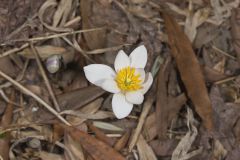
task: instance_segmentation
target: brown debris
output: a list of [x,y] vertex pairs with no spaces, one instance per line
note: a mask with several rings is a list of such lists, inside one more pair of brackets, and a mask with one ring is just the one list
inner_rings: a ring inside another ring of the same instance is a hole
[[106,144],[87,134],[75,128],[71,127],[63,126],[70,135],[76,140],[80,142],[85,150],[96,160],[104,160],[108,159],[121,160],[125,160],[125,158],[123,157],[116,151]]
[[[4,136],[0,138],[0,146],[3,146],[0,149],[0,154],[1,158],[5,160],[9,159],[9,154],[10,142],[11,138],[10,133],[6,133],[1,136]],[[9,103],[6,108],[5,112],[1,119],[0,123],[0,127],[5,128],[9,127],[10,124],[11,126],[13,115],[13,104]],[[12,93],[11,100],[12,102],[15,98],[15,95],[13,94]]]
[[171,97],[169,94],[167,89],[169,84],[167,84],[169,77],[171,67],[170,64],[171,61],[169,57],[162,66],[158,74],[157,98],[156,107],[156,116],[155,123],[157,123],[157,128],[158,138],[161,140],[165,139],[168,127],[173,118],[176,117],[177,114],[181,108],[181,107],[186,101],[186,96],[183,94],[178,95],[180,96],[175,97]]
[[[240,106],[240,74],[239,11],[240,0],[119,0],[49,0],[45,1],[17,0],[2,0],[0,4],[0,118],[0,159],[28,159],[91,160],[102,159],[155,160],[159,159],[186,160],[238,160],[240,155]],[[90,63],[99,63],[113,66],[114,60],[118,51],[122,49],[128,54],[138,45],[145,45],[148,52],[148,60],[144,71],[151,72],[154,78],[154,82],[150,90],[145,96],[143,104],[134,106],[129,117],[122,119],[117,119],[112,110],[112,94],[105,91],[89,83],[84,74],[83,67]],[[43,72],[50,67],[46,64],[53,57],[57,57],[57,64],[53,66],[54,72]],[[31,49],[30,42],[39,54],[38,61],[43,64],[36,63],[34,54]],[[55,110],[52,106],[57,106],[59,102],[59,109]],[[14,93],[14,98],[10,97],[11,93]]]
[[240,9],[238,8],[237,8],[232,11],[231,20],[231,32],[233,40],[233,46],[235,50],[237,57],[237,59],[240,65],[240,39],[239,41],[240,35],[240,27],[239,29],[240,23],[239,25],[240,21]]
[[200,66],[193,50],[190,42],[186,35],[183,32],[180,27],[176,22],[169,14],[163,13],[163,18],[166,26],[166,30],[169,38],[169,44],[171,48],[172,54],[176,61],[181,77],[182,80],[187,90],[187,94],[192,101],[194,105],[196,110],[202,119],[205,126],[208,130],[212,130],[213,128],[212,115],[212,109],[210,99],[209,99],[204,79],[201,71]]

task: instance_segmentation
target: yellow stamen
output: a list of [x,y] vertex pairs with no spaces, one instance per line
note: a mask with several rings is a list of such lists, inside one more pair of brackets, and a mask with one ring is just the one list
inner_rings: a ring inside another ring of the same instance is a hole
[[138,90],[142,88],[141,84],[142,80],[140,78],[140,74],[136,74],[136,72],[135,68],[125,67],[127,68],[124,68],[118,71],[117,75],[116,76],[115,81],[116,81],[118,86],[121,90],[125,92],[126,91],[133,91]]

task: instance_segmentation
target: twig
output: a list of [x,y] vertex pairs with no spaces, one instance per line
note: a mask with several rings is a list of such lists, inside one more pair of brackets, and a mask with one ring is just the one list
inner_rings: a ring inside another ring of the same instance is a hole
[[215,46],[212,46],[213,49],[226,56],[234,60],[236,60],[236,57],[233,56],[223,51]]
[[39,56],[39,54],[35,47],[34,47],[32,42],[30,42],[30,46],[33,53],[35,57],[40,71],[45,83],[48,90],[53,101],[55,108],[59,113],[60,111],[60,107],[55,95],[53,91],[48,78],[46,74],[40,59]]
[[138,124],[136,130],[134,132],[134,136],[133,134],[131,141],[130,139],[129,147],[129,151],[131,152],[137,141],[141,132],[143,126],[147,116],[151,108],[155,98],[153,97],[155,96],[149,96],[149,99],[147,99],[143,106],[143,110],[140,116]]
[[9,55],[20,51],[23,50],[23,49],[28,47],[29,45],[30,44],[26,43],[24,44],[19,48],[15,48],[7,51],[1,54],[0,53],[0,58],[4,57]]
[[16,103],[8,98],[2,89],[0,89],[0,94],[4,100],[8,103],[16,106],[21,107],[21,105],[17,103]]
[[62,37],[62,39],[76,50],[82,54],[82,56],[83,56],[92,63],[97,63],[89,57],[86,53],[75,41],[74,45],[70,40],[65,37]]
[[1,76],[9,81],[14,85],[24,92],[31,96],[32,97],[41,104],[48,110],[53,114],[60,120],[65,124],[70,126],[72,125],[68,122],[57,112],[48,104],[44,101],[38,96],[29,90],[13,79],[9,76],[5,74],[5,73],[0,70],[0,76]]
[[51,39],[61,37],[65,37],[63,36],[78,34],[78,33],[91,32],[104,29],[104,27],[100,27],[102,28],[96,28],[90,29],[80,30],[68,32],[56,34],[47,36],[39,37],[32,38],[28,39],[22,39],[14,40],[12,41],[17,42],[21,41],[19,42],[25,41],[29,42],[34,41],[38,41]]
[[217,85],[231,81],[237,78],[239,75],[236,76],[228,77],[224,79],[214,82],[215,85]]

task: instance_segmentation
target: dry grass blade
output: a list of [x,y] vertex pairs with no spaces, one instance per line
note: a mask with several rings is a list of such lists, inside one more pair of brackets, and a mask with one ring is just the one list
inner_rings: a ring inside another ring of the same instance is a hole
[[166,28],[167,33],[169,38],[169,44],[171,48],[172,54],[176,61],[178,69],[180,73],[181,78],[187,90],[188,95],[189,97],[192,101],[196,109],[196,110],[202,119],[205,126],[208,130],[212,130],[213,126],[212,115],[212,108],[210,100],[208,95],[207,90],[201,70],[200,66],[191,45],[191,43],[180,27],[177,23],[171,16],[166,13],[163,13],[163,18],[165,22]]
[[48,104],[35,94],[29,90],[13,79],[0,70],[0,76],[1,76],[6,79],[21,90],[32,97],[41,104],[49,111],[65,124],[70,126],[71,124],[68,122],[57,112]]
[[70,135],[77,141],[81,143],[81,144],[88,154],[96,160],[125,160],[125,158],[123,157],[117,152],[112,148],[106,144],[87,134],[75,128],[67,126],[63,126]]
[[132,150],[136,143],[142,130],[142,128],[146,119],[147,116],[151,108],[155,98],[154,96],[149,96],[145,103],[143,105],[143,110],[140,116],[138,124],[136,130],[135,129],[134,134],[131,139],[129,145],[129,151],[133,151]]
[[45,83],[48,90],[53,101],[55,108],[59,113],[60,111],[60,107],[55,95],[53,91],[50,83],[48,79],[42,64],[40,59],[39,54],[36,49],[33,45],[34,44],[30,43],[30,46],[33,53],[35,57],[39,68]]

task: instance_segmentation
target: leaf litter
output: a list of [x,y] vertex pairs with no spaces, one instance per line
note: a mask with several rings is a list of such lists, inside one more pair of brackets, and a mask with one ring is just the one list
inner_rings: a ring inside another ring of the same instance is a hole
[[[240,156],[239,140],[240,126],[239,118],[240,114],[240,85],[239,70],[240,66],[239,29],[239,0],[186,0],[182,1],[130,0],[70,0],[12,1],[2,0],[0,7],[0,92],[0,159],[76,159],[83,160],[114,159],[153,160],[157,159],[188,160],[215,159],[238,160]],[[136,106],[128,117],[120,120],[115,117],[112,111],[111,96],[100,88],[88,83],[83,72],[83,67],[92,63],[98,63],[112,65],[117,52],[122,49],[128,53],[140,45],[145,45],[148,52],[148,59],[146,70],[151,71],[154,77],[154,82],[142,105]],[[47,70],[52,66],[56,73],[51,73]],[[53,56],[58,57],[52,61]]]

